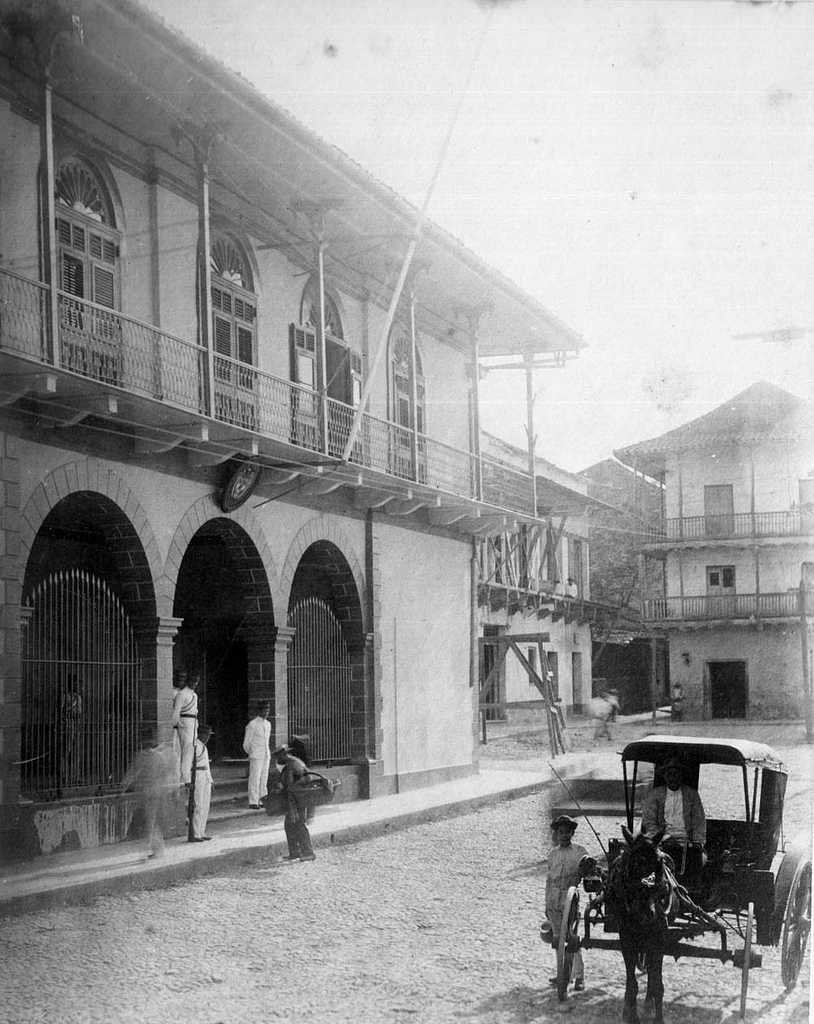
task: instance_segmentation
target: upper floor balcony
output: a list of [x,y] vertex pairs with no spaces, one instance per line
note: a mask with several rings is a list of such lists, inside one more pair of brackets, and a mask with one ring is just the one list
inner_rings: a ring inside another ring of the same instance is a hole
[[[533,516],[532,477],[504,463],[460,449],[386,419],[365,413],[347,461],[342,459],[351,434],[356,408],[301,385],[269,374],[254,365],[224,356],[112,309],[60,291],[52,300],[48,287],[8,271],[0,270],[0,355],[3,361],[3,405],[35,395],[40,421],[59,427],[99,414],[125,425],[136,437],[137,451],[164,452],[179,444],[192,443],[200,461],[214,463],[230,457],[255,457],[269,465],[311,466],[317,494],[345,484],[361,488],[385,487],[375,504],[397,501],[403,514],[423,506],[434,523],[446,525],[508,512],[527,517]],[[324,482],[330,466],[332,485]]]
[[666,519],[662,524],[649,527],[646,543],[650,550],[683,544],[714,544],[724,541],[737,541],[787,537],[791,538],[814,535],[814,508],[805,507],[779,511],[747,513],[730,513],[718,515],[706,515]]
[[[788,591],[776,593],[749,593],[672,597],[644,600],[642,617],[645,622],[668,623],[707,622],[711,621],[785,619],[800,618],[799,590],[793,589]],[[814,593],[806,593],[806,615],[814,615]]]

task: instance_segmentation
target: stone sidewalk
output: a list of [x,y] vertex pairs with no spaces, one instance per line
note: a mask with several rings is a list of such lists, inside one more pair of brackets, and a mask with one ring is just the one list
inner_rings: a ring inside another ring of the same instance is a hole
[[[146,860],[144,844],[127,842],[95,849],[48,855],[24,864],[0,867],[0,918],[86,900],[98,895],[163,887],[180,881],[253,863],[274,861],[287,852],[282,815],[270,817],[258,812],[255,816],[210,823],[211,842],[190,844],[183,838],[170,839],[163,858]],[[337,804],[320,808],[310,829],[316,851],[336,841],[354,841],[409,826],[467,812],[490,804],[548,790],[544,809],[559,796],[559,783],[550,769],[546,735],[536,730],[519,735],[491,734],[488,744],[480,746],[480,772],[464,779],[368,800]],[[649,733],[742,736],[780,747],[796,746],[798,760],[787,795],[812,788],[814,749],[804,745],[804,726],[802,722],[752,723],[717,722],[675,723],[642,715],[621,718],[614,728],[614,740],[594,743],[591,722],[573,723],[567,734],[570,753],[554,759],[553,764],[568,778],[619,779],[619,753],[626,743]],[[603,813],[602,808],[591,808],[591,813]]]
[[[253,818],[212,824],[210,843],[190,843],[184,838],[168,839],[164,856],[147,860],[144,843],[127,842],[94,849],[47,855],[32,862],[0,868],[0,918],[87,900],[98,895],[162,887],[183,880],[244,865],[279,859],[287,850],[282,817],[258,813]],[[551,776],[544,757],[537,756],[526,760],[482,766],[480,772],[464,779],[368,800],[319,807],[310,830],[316,851],[334,842],[359,840],[391,830],[470,811],[500,801],[518,798],[540,791],[550,783]]]

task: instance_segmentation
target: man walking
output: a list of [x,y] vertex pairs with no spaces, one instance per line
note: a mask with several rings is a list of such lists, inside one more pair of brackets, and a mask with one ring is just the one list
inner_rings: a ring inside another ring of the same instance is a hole
[[192,842],[200,842],[207,841],[211,838],[205,835],[206,826],[210,807],[211,795],[213,783],[208,752],[206,745],[212,734],[212,730],[209,726],[201,724],[197,731],[197,739],[194,745],[194,776],[195,780],[194,789],[194,810],[192,818]]
[[140,808],[143,814],[144,832],[147,843],[147,859],[164,854],[163,829],[167,802],[174,785],[173,778],[174,772],[171,762],[171,752],[166,748],[159,747],[153,728],[144,728],[141,749],[135,756],[123,780],[123,790],[133,789],[138,796]]
[[173,725],[177,732],[180,750],[180,774],[181,782],[187,786],[191,785],[191,769],[198,714],[198,699],[196,691],[198,684],[198,677],[192,677],[186,680],[174,701],[173,716]]
[[288,843],[289,854],[284,859],[291,861],[312,861],[316,859],[307,825],[309,811],[306,800],[297,790],[298,783],[307,775],[307,769],[303,762],[292,754],[288,746],[284,744],[274,749],[274,756],[281,773],[281,780],[286,800],[286,813],[284,821],[284,827]]
[[270,765],[270,740],[271,726],[269,720],[270,701],[260,701],[257,705],[256,714],[246,727],[244,735],[243,748],[249,758],[248,801],[250,809],[262,809],[261,800],[267,796],[267,783]]

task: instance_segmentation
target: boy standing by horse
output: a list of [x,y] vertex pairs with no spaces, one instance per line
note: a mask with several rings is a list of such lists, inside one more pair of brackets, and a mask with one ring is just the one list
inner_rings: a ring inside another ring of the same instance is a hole
[[[583,873],[584,861],[589,855],[585,847],[571,842],[578,822],[564,813],[552,820],[551,828],[558,844],[550,850],[547,858],[548,868],[546,888],[546,913],[550,929],[552,946],[556,949],[559,939],[566,897],[569,888],[578,884]],[[572,975],[575,991],[584,990],[584,967],[581,953],[578,949],[573,956]],[[552,985],[558,984],[556,975],[549,979]],[[541,935],[548,930],[544,921],[541,927]]]

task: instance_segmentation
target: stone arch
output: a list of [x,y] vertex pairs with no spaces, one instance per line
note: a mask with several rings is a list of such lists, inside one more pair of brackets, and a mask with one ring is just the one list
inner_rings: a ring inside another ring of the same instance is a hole
[[313,546],[319,547],[323,558],[323,563],[330,575],[337,609],[346,610],[348,636],[361,644],[366,628],[365,576],[351,540],[338,523],[316,516],[302,527],[291,543],[280,578],[280,593],[286,602],[279,607],[288,609],[295,574],[306,551]]
[[21,564],[28,567],[34,543],[45,521],[63,500],[74,497],[81,502],[109,545],[120,575],[123,599],[132,608],[140,607],[144,617],[157,614],[157,585],[163,569],[156,539],[145,512],[138,500],[118,473],[93,459],[88,459],[64,464],[49,473],[33,491],[22,513],[20,529],[20,548]]
[[[160,599],[168,615],[171,613],[178,576],[185,552],[192,538],[203,529],[216,529],[236,561],[246,591],[256,603],[255,611],[273,617],[275,608],[283,607],[278,590],[274,585],[277,575],[268,542],[259,522],[246,505],[227,515],[220,510],[210,495],[198,500],[189,508],[176,529],[169,548],[160,587]],[[252,544],[244,543],[248,539]]]

